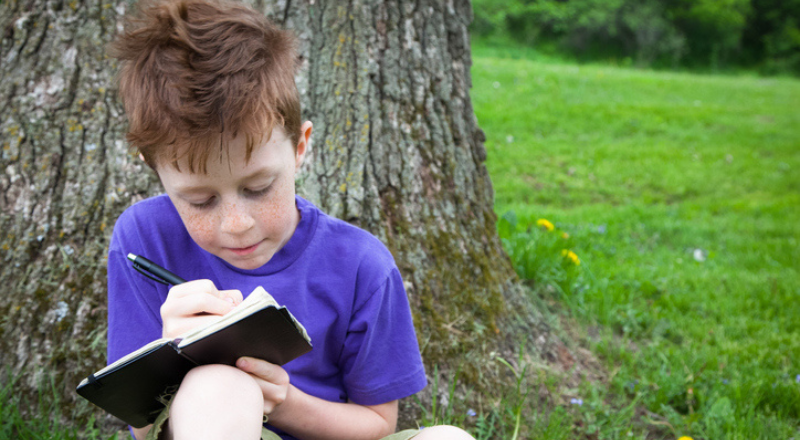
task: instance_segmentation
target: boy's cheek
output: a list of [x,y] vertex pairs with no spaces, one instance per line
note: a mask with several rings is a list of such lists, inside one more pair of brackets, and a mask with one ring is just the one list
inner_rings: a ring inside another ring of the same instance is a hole
[[284,183],[282,183],[277,189],[275,197],[271,198],[268,202],[261,205],[257,212],[268,223],[273,224],[277,224],[290,214],[292,210],[296,209],[296,205],[294,197],[294,188]]
[[208,215],[182,212],[180,213],[189,234],[197,244],[204,248],[213,241],[214,233],[214,224],[213,219],[210,219]]

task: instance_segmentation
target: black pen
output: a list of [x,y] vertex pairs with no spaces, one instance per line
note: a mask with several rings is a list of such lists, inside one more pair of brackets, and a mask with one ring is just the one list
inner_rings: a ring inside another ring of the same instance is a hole
[[178,285],[186,282],[187,281],[144,257],[129,253],[126,257],[133,262],[133,268],[149,278],[160,283],[165,284]]

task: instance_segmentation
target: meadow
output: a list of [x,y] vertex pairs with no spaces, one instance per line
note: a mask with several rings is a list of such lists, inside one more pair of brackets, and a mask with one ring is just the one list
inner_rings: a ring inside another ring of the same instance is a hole
[[[529,418],[527,431],[536,438],[637,439],[781,439],[800,438],[800,245],[800,80],[740,75],[703,75],[622,68],[611,65],[584,65],[543,58],[529,50],[473,45],[473,102],[480,126],[487,134],[488,167],[493,181],[500,233],[518,272],[531,287],[531,295],[557,303],[565,320],[574,322],[583,339],[608,370],[607,381],[587,382],[550,399],[558,418]],[[543,408],[532,408],[530,414],[544,414]]]

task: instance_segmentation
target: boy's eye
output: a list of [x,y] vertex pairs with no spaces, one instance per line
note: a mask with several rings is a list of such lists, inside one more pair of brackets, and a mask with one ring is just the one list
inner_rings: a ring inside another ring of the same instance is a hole
[[190,205],[195,208],[200,209],[206,208],[210,207],[213,203],[215,199],[215,197],[210,197],[204,201],[198,202],[190,202]]
[[245,189],[244,190],[245,195],[251,197],[259,197],[265,195],[270,191],[271,187],[271,185],[262,188],[252,189],[247,188]]

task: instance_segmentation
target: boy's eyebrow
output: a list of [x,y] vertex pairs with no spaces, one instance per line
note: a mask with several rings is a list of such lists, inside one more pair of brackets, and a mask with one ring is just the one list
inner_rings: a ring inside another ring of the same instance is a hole
[[[203,184],[197,185],[190,184],[179,184],[175,185],[176,191],[181,194],[187,195],[206,192],[214,189],[212,185]],[[254,179],[271,177],[275,174],[270,169],[262,168],[242,177],[240,182],[246,182]]]
[[181,194],[187,195],[191,194],[207,192],[212,189],[205,186],[186,186],[176,185],[176,191]]
[[255,179],[255,178],[270,177],[278,173],[270,169],[266,168],[261,168],[248,175],[243,176],[242,179],[244,181]]

